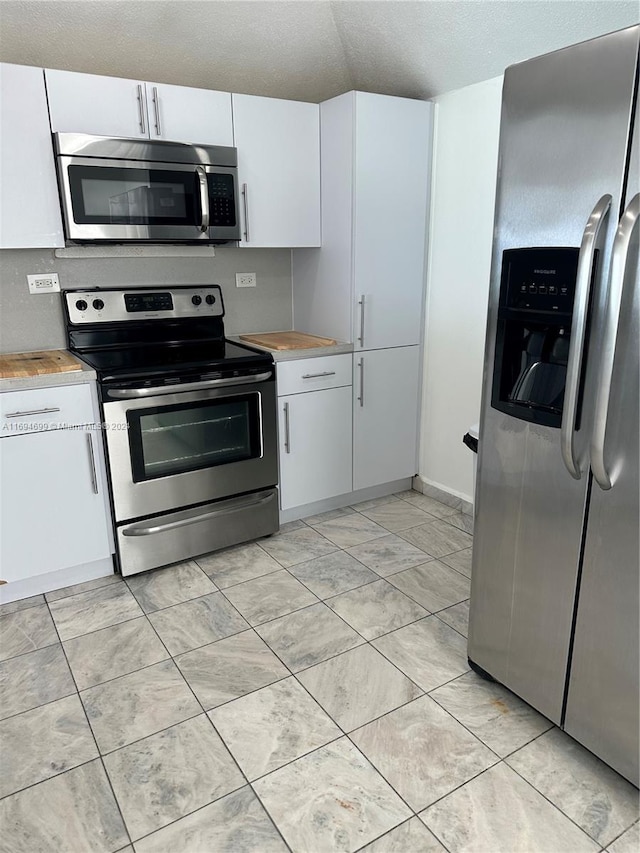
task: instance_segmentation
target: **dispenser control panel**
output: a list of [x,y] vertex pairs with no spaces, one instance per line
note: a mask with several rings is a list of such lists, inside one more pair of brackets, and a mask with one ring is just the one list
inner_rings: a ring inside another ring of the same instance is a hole
[[500,303],[505,307],[518,310],[564,314],[571,314],[573,306],[579,249],[575,248],[530,248],[506,250],[503,254],[503,261]]

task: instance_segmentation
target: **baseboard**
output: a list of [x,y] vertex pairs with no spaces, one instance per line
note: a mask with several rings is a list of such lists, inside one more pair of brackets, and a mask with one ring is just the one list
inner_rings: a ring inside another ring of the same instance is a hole
[[469,496],[444,487],[440,484],[433,483],[420,475],[416,475],[413,479],[413,489],[420,492],[464,513],[469,515],[473,515],[473,502],[469,500]]
[[114,571],[112,557],[43,574],[7,583],[0,586],[0,603],[12,602],[46,592],[52,591],[83,582],[112,575]]
[[412,489],[412,480],[409,478],[392,482],[364,489],[301,506],[280,511],[280,523],[284,524],[288,522],[319,514],[376,498]]

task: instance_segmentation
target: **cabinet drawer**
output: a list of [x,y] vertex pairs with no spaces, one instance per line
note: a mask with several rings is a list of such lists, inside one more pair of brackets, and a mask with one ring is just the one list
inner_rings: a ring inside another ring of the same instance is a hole
[[93,423],[94,417],[90,387],[87,383],[78,385],[60,386],[20,391],[13,391],[0,394],[0,437],[4,437],[57,428],[61,425],[69,426]]
[[277,394],[281,396],[337,387],[352,385],[352,354],[345,354],[314,358],[310,358],[277,363]]

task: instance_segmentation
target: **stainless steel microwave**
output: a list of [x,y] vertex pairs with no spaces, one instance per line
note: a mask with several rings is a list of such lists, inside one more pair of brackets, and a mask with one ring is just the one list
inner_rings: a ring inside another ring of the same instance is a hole
[[67,240],[74,243],[117,242],[224,243],[241,239],[238,208],[237,153],[236,148],[135,139],[103,137],[71,133],[55,133],[54,144],[58,178]]

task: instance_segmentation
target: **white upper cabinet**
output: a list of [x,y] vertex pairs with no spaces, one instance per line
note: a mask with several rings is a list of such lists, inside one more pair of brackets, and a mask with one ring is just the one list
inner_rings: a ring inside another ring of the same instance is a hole
[[429,102],[351,91],[321,104],[322,198],[322,251],[295,251],[293,259],[294,297],[294,319],[296,326],[315,333],[353,341],[356,351],[419,344],[422,326],[427,218],[429,200],[433,104]]
[[52,132],[76,132],[103,136],[158,139],[216,145],[233,145],[233,133],[230,93],[95,75],[49,69],[45,71]]
[[320,205],[320,163],[319,106],[315,104],[254,96],[233,94],[233,112],[235,144],[238,150],[238,176],[243,192],[242,237],[241,245],[253,247],[300,247],[321,246]]
[[49,125],[43,72],[40,68],[7,64],[0,65],[0,248],[52,248],[65,246]]
[[46,69],[45,74],[52,132],[72,132],[103,136],[124,137],[149,137],[144,82],[119,78],[72,72]]
[[430,162],[431,122],[431,105],[420,101],[357,92],[355,103],[354,220],[354,288],[357,306],[354,318],[353,340],[358,350],[418,344],[421,340]]
[[164,84],[145,83],[146,97],[151,139],[162,139],[190,143],[212,144],[233,147],[233,126],[230,93]]

